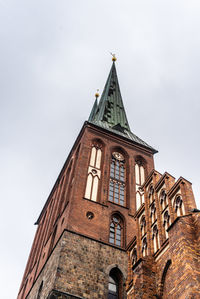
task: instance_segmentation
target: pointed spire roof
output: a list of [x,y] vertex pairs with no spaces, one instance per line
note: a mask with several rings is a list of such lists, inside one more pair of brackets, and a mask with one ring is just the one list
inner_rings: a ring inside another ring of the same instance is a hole
[[115,60],[113,60],[111,69],[100,100],[98,105],[97,97],[96,99],[89,117],[88,122],[92,123],[103,128],[123,136],[133,141],[150,149],[154,152],[158,152],[134,134],[131,131],[127,118],[123,103],[119,85],[115,64]]
[[116,71],[115,63],[114,60],[108,77],[108,78],[101,97],[94,119],[97,122],[106,122],[108,123],[110,127],[119,126],[124,130],[125,129],[130,130],[123,103],[120,90]]

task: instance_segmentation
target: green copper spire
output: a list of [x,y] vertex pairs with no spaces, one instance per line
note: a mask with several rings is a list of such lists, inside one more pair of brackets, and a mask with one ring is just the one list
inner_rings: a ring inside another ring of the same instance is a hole
[[131,132],[124,107],[120,90],[115,64],[116,58],[114,57],[112,66],[106,83],[101,97],[98,105],[97,97],[89,117],[88,121],[98,126],[123,136],[150,149],[154,152],[158,152],[155,150],[145,142]]
[[103,92],[98,106],[98,109],[95,114],[93,120],[98,123],[105,122],[112,128],[115,127],[117,130],[117,128],[121,131],[127,130],[130,131],[130,128],[128,122],[123,104],[120,90],[116,71],[115,63],[114,60],[107,80],[107,81]]

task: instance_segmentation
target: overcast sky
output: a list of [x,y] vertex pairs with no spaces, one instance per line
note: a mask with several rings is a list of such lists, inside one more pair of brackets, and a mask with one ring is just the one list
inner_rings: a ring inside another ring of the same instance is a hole
[[161,173],[167,171],[178,179],[181,175],[192,182],[197,202],[200,208],[200,180],[199,176],[200,162],[199,155],[200,99],[200,2],[193,0],[129,0],[118,1],[108,0],[0,0],[0,149],[0,178],[1,218],[0,233],[2,238],[0,249],[0,263],[1,299],[16,298],[36,228],[34,224],[45,202],[83,123],[88,117],[93,104],[96,88],[102,91],[112,63],[109,52],[115,52],[118,59],[116,64],[121,91],[129,122],[133,132],[159,151],[155,156],[155,167]]

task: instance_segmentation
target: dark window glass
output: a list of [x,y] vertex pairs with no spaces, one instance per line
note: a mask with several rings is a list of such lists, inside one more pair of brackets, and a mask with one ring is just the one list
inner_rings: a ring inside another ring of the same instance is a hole
[[124,181],[124,168],[122,165],[120,168],[120,177],[121,181],[125,182]]
[[120,204],[123,205],[124,205],[124,186],[122,185],[120,185]]
[[109,291],[108,295],[108,299],[117,299],[118,297],[118,284],[117,280],[113,277],[109,276],[109,283],[108,287]]
[[122,246],[122,223],[121,219],[117,216],[113,216],[111,220],[110,229],[109,242],[118,246]]
[[124,205],[125,186],[119,182],[114,181],[110,180],[109,196],[109,200],[121,205]]
[[109,200],[117,204],[124,205],[125,203],[125,168],[124,166],[125,162],[123,157],[124,156],[119,153],[115,152],[114,154],[113,152],[113,156],[110,169],[110,176],[109,195]]
[[112,181],[110,181],[110,185],[109,196],[109,200],[112,201],[113,201],[114,193],[113,195],[114,189],[114,182]]

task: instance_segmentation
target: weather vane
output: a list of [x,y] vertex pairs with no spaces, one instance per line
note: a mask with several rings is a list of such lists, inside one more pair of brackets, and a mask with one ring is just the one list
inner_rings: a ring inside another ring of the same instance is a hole
[[112,57],[112,61],[116,61],[117,60],[116,55],[117,54],[114,54],[110,52],[110,53]]

